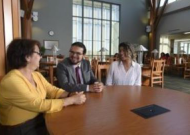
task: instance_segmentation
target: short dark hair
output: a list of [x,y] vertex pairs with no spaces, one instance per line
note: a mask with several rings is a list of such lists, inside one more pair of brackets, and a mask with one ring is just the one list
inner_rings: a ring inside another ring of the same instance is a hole
[[37,45],[40,49],[40,43],[38,41],[29,39],[15,39],[9,44],[7,52],[7,57],[8,65],[10,69],[18,69],[22,67],[26,67],[27,63],[26,58],[26,56],[31,56],[33,54],[35,45]]
[[130,52],[131,54],[131,59],[135,61],[136,57],[135,51],[133,46],[132,48],[132,45],[128,42],[123,42],[119,44],[119,48],[117,49],[120,49],[120,47],[123,47],[126,52]]
[[81,42],[74,42],[73,44],[72,42],[71,48],[73,46],[77,46],[78,47],[83,48],[83,54],[86,54],[86,49],[85,45]]

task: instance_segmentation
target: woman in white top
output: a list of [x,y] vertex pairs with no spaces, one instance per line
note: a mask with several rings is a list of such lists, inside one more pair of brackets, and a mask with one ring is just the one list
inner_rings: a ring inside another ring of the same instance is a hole
[[137,85],[141,86],[141,66],[137,63],[135,61],[135,57],[134,50],[130,44],[126,42],[124,42],[119,44],[119,61],[116,61],[111,64],[108,74],[106,82],[106,85]]

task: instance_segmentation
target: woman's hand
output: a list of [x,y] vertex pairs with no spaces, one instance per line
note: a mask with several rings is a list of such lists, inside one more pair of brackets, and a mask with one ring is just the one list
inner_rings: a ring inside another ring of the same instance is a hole
[[74,95],[73,95],[70,97],[64,99],[64,106],[66,106],[70,105],[75,104],[79,105],[84,103],[86,100],[86,96],[82,93],[84,92],[79,92],[78,94],[78,92]]
[[76,92],[76,95],[74,95],[70,98],[74,98],[74,104],[83,104],[86,100],[86,96],[82,93],[84,92],[78,92],[80,93]]

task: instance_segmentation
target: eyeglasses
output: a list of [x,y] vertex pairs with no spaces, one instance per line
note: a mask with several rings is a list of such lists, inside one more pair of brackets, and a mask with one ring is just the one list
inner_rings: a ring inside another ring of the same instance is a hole
[[75,52],[71,51],[69,52],[73,55],[76,54],[77,56],[84,55],[78,52]]
[[42,57],[42,53],[34,51],[32,52],[35,53],[39,55],[41,57]]

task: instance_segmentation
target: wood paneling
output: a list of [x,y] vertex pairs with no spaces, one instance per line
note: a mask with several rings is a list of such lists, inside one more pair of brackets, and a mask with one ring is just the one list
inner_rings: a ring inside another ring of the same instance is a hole
[[5,47],[4,32],[4,25],[3,20],[4,22],[3,15],[3,0],[0,0],[0,79],[5,73]]
[[6,72],[6,48],[11,41],[15,38],[21,37],[20,36],[20,5],[19,0],[0,0],[0,77],[4,76]]
[[17,38],[20,37],[21,33],[20,28],[20,11],[19,13],[20,9],[20,2],[17,0],[12,0],[12,6],[13,4],[12,8],[13,22],[13,38]]

